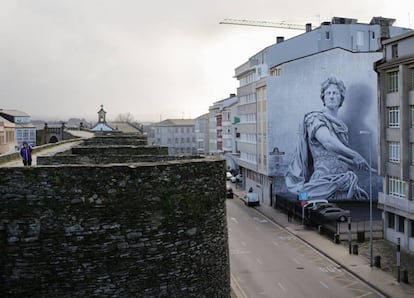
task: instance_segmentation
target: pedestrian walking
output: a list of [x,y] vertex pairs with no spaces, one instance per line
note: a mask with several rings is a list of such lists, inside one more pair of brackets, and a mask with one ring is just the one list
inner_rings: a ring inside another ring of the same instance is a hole
[[23,145],[20,150],[20,155],[22,159],[24,166],[31,166],[32,164],[32,153],[33,149],[32,148],[28,143],[27,141],[23,141]]
[[288,211],[288,222],[291,222],[292,220],[293,215],[293,211],[292,208],[289,208]]

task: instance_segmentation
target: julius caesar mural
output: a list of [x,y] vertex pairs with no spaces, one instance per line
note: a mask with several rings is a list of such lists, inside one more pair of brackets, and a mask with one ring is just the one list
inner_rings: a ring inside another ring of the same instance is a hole
[[321,84],[320,95],[323,107],[318,111],[307,112],[300,124],[298,145],[292,159],[289,163],[285,178],[286,185],[289,192],[296,194],[300,192],[307,192],[312,199],[325,198],[323,199],[337,198],[348,200],[352,199],[363,200],[368,199],[368,194],[358,184],[358,177],[354,171],[373,171],[365,159],[349,145],[347,125],[338,116],[338,112],[345,100],[346,87],[342,81],[334,77],[330,77]]

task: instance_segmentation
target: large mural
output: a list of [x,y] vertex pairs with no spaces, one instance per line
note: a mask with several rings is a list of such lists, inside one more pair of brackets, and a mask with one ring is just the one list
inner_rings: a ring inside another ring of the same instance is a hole
[[310,199],[325,198],[333,201],[344,200],[368,200],[371,193],[374,201],[382,187],[382,179],[377,174],[377,121],[378,117],[377,106],[377,77],[373,69],[373,62],[381,58],[381,53],[353,53],[339,49],[328,51],[283,64],[282,76],[276,79],[268,85],[269,95],[273,94],[272,101],[269,101],[269,114],[273,116],[269,120],[269,146],[271,159],[269,163],[269,170],[276,181],[276,192],[286,193],[297,197],[299,193],[306,193]]
[[368,194],[358,184],[358,177],[352,168],[375,172],[367,161],[357,152],[350,147],[347,126],[338,116],[338,111],[344,102],[346,87],[342,81],[334,77],[329,77],[322,83],[320,96],[323,106],[321,110],[307,113],[300,125],[300,135],[296,151],[289,165],[285,178],[287,189],[293,193],[304,192],[313,199],[324,199],[328,198],[341,199],[369,199]]

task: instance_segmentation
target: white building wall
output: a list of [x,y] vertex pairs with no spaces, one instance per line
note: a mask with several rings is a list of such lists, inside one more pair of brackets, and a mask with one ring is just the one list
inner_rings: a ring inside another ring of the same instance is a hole
[[[377,137],[377,81],[376,74],[373,69],[373,62],[381,58],[382,53],[354,53],[340,49],[334,49],[282,64],[282,75],[268,79],[268,95],[269,149],[276,148],[285,153],[283,157],[284,161],[290,161],[294,154],[299,136],[299,124],[307,112],[321,110],[323,104],[320,97],[321,83],[329,77],[334,76],[343,81],[346,87],[345,101],[339,112],[339,117],[348,125],[350,145],[367,159],[369,159],[368,140],[359,134],[360,130],[368,130],[372,132],[373,156],[377,156],[377,147],[376,143]],[[368,173],[362,173],[360,186],[368,190]],[[380,177],[374,177],[374,188],[376,194],[380,189],[381,181]],[[269,172],[277,172],[276,165],[269,164]],[[372,168],[376,167],[375,160]]]

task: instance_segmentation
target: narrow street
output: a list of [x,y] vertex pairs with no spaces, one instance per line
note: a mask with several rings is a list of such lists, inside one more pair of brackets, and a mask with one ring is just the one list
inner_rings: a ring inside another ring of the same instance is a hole
[[379,297],[383,297],[370,287],[324,256],[282,227],[263,216],[253,208],[246,207],[240,199],[227,200],[227,207],[229,234],[230,263],[233,288],[239,297]]

